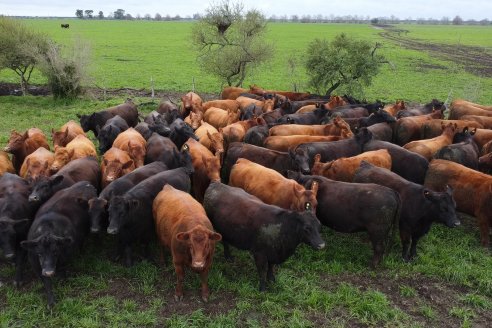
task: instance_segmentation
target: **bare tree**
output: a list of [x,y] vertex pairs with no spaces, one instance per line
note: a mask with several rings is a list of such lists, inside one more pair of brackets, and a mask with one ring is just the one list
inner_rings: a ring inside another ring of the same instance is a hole
[[264,15],[258,11],[253,9],[245,13],[241,3],[231,3],[226,0],[218,4],[212,5],[208,8],[205,15],[193,26],[192,33],[193,44],[198,54],[198,60],[202,68],[207,72],[212,74],[228,84],[238,86],[242,84],[250,70],[270,59],[273,55],[273,46],[266,41],[264,37],[267,21]]

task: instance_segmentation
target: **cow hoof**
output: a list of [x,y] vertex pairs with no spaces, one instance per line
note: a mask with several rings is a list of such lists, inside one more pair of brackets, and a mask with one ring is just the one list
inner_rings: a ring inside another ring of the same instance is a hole
[[203,302],[207,303],[208,301],[208,296],[202,296],[202,298]]
[[[14,281],[13,283],[14,287],[19,288],[21,287],[23,283],[21,282],[23,281]],[[2,285],[0,282],[0,286]]]
[[174,298],[176,302],[181,302],[183,299],[183,295],[175,295]]

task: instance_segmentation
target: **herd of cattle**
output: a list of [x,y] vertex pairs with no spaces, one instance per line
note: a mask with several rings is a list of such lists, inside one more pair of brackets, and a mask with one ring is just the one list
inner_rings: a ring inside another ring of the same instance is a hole
[[[444,119],[445,106],[436,99],[422,106],[409,107],[402,100],[390,105],[362,103],[348,96],[319,97],[308,94],[266,90],[253,86],[248,89],[224,88],[220,100],[204,101],[192,91],[182,97],[180,106],[168,101],[163,102],[141,122],[137,107],[132,101],[88,115],[78,115],[80,124],[70,120],[57,131],[52,129],[53,153],[44,132],[36,128],[20,133],[13,130],[4,152],[0,152],[0,245],[4,257],[16,264],[14,284],[22,284],[25,262],[29,262],[44,284],[50,307],[55,302],[50,281],[56,270],[62,271],[74,252],[80,250],[89,234],[103,231],[116,236],[116,256],[128,266],[132,265],[135,251],[146,257],[150,256],[149,244],[156,236],[163,249],[170,250],[177,277],[175,299],[183,298],[184,269],[188,268],[200,274],[202,299],[210,296],[207,281],[216,242],[223,240],[225,258],[231,258],[229,245],[252,252],[260,280],[260,290],[265,290],[268,281],[274,281],[274,265],[282,263],[293,254],[298,244],[305,243],[318,250],[326,246],[320,234],[321,224],[339,232],[367,231],[373,248],[372,267],[379,264],[395,229],[399,229],[403,260],[409,261],[416,256],[418,240],[428,232],[434,221],[452,228],[461,225],[455,209],[477,217],[483,246],[489,246],[489,228],[492,221],[492,177],[488,174],[492,164],[492,107],[459,100],[453,101],[449,109],[449,119]],[[100,161],[94,144],[85,134],[91,130],[97,139]]]

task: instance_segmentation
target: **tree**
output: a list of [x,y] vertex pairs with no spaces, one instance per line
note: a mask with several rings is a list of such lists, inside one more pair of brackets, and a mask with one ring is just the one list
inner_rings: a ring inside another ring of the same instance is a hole
[[124,19],[125,17],[125,10],[121,9],[117,9],[114,13],[114,19]]
[[94,18],[93,17],[93,10],[85,10],[85,16],[90,19]]
[[81,9],[77,9],[75,13],[76,17],[82,19],[83,19],[83,10]]
[[156,12],[154,19],[154,20],[158,21],[162,20],[162,18],[161,14],[157,13]]
[[267,21],[263,14],[254,9],[244,13],[242,3],[231,3],[227,0],[211,5],[199,21],[192,26],[192,38],[193,44],[198,54],[197,59],[204,71],[215,76],[229,85],[240,86],[250,71],[271,58],[273,54],[273,46],[266,41],[264,37],[266,29]]
[[103,11],[99,11],[98,16],[99,19],[104,19],[104,16]]
[[377,74],[382,63],[387,63],[383,56],[376,54],[376,50],[381,47],[379,43],[373,46],[367,41],[361,40],[356,40],[343,33],[338,35],[330,42],[325,39],[315,39],[308,46],[305,65],[309,79],[308,83],[310,87],[315,88],[318,93],[325,92],[326,95],[330,95],[333,91],[343,89],[343,91],[353,95],[362,91],[362,85],[370,85],[372,78]]
[[462,25],[463,23],[463,19],[459,16],[458,15],[454,17],[452,21],[452,24],[455,25]]
[[38,63],[38,54],[46,52],[47,44],[47,37],[25,26],[21,21],[12,19],[5,17],[0,17],[0,49],[3,49],[0,53],[0,69],[7,68],[13,70],[20,78],[21,89],[24,96],[27,91],[29,81],[33,70]]

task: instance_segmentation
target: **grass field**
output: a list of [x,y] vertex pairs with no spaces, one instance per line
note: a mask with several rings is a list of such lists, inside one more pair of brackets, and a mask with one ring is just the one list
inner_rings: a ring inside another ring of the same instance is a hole
[[[323,236],[327,244],[326,249],[317,252],[304,245],[298,248],[294,256],[277,269],[277,282],[265,293],[258,293],[258,278],[252,257],[248,253],[234,250],[235,259],[231,264],[225,261],[219,244],[209,278],[211,297],[208,303],[200,301],[198,276],[192,273],[186,274],[184,302],[174,302],[175,273],[169,261],[163,265],[142,261],[130,269],[110,260],[115,241],[108,236],[99,241],[90,238],[83,253],[72,262],[66,279],[56,278],[54,289],[58,302],[52,311],[46,309],[46,299],[40,282],[29,270],[24,287],[16,289],[10,284],[15,268],[0,260],[0,326],[5,327],[123,327],[163,326],[170,327],[489,327],[492,320],[492,257],[490,251],[480,248],[476,219],[462,215],[462,226],[453,230],[437,224],[419,244],[419,257],[412,263],[401,262],[398,237],[379,270],[371,270],[368,265],[372,252],[366,233],[342,235],[323,226]],[[70,43],[77,36],[90,40],[93,48],[94,84],[108,88],[149,88],[150,75],[154,77],[157,89],[182,92],[191,88],[191,78],[195,75],[198,92],[217,92],[221,86],[211,78],[204,76],[195,64],[192,53],[185,40],[191,23],[167,22],[70,21],[70,30],[60,30],[60,20],[25,20],[31,25],[47,33],[59,42]],[[395,65],[394,69],[387,66],[366,92],[367,99],[427,101],[433,98],[445,99],[452,90],[452,96],[492,104],[492,79],[467,73],[460,65],[417,50],[411,50],[379,36],[380,29],[359,25],[271,24],[268,37],[277,43],[277,56],[274,61],[253,76],[249,82],[272,88],[290,89],[284,61],[293,53],[302,54],[303,47],[314,37],[332,36],[342,31],[384,43],[382,51]],[[85,98],[69,103],[55,102],[49,97],[0,97],[0,146],[5,145],[11,128],[21,131],[36,125],[48,134],[79,113],[89,113],[124,101],[124,95],[106,101]],[[410,30],[409,37],[445,44],[459,43],[474,46],[492,47],[491,27],[413,26],[400,26]],[[6,70],[0,72],[0,82],[16,81]],[[155,103],[138,107],[145,114],[156,108]],[[136,97],[135,103],[148,103],[150,99]],[[38,75],[33,82],[43,83]],[[157,247],[153,247],[157,259]]]
[[[33,19],[24,21],[34,28],[45,33],[62,44],[68,44],[80,38],[90,42],[93,52],[92,68],[93,84],[105,88],[120,88],[125,87],[150,89],[150,78],[154,78],[156,89],[180,91],[190,90],[194,76],[197,92],[219,92],[221,85],[212,77],[205,75],[198,66],[189,42],[192,22],[107,21],[69,20],[71,29],[60,29],[61,20],[47,20]],[[492,77],[485,75],[473,75],[465,72],[462,64],[431,56],[426,52],[407,49],[397,42],[388,41],[379,35],[381,30],[368,25],[332,24],[308,24],[277,23],[269,25],[268,38],[276,44],[276,54],[273,60],[256,71],[245,82],[245,86],[254,83],[272,89],[292,89],[293,78],[288,75],[287,60],[292,55],[302,58],[306,45],[314,38],[330,38],[343,31],[355,37],[383,43],[381,51],[394,66],[386,65],[371,87],[365,89],[365,95],[369,100],[378,98],[388,101],[400,99],[424,102],[433,98],[446,99],[449,93],[454,97],[463,97],[473,101],[492,103]],[[492,27],[474,26],[437,26],[400,25],[396,27],[409,30],[407,37],[438,43],[487,47],[490,55]],[[300,62],[297,82],[304,90],[306,86],[303,66]],[[5,70],[0,72],[0,81],[16,82],[16,77]],[[37,73],[33,78],[33,83],[43,83],[42,79]]]

